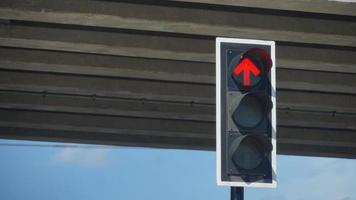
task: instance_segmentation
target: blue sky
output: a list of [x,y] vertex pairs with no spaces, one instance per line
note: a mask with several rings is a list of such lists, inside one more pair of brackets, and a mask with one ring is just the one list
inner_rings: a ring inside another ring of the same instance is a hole
[[[172,150],[145,148],[114,147],[84,148],[56,147],[26,147],[0,146],[0,200],[38,200],[42,199],[69,200],[85,199],[90,200],[94,199],[113,200],[123,199],[138,200],[146,199],[165,200],[179,200],[202,199],[206,200],[229,199],[229,188],[216,186],[215,152],[204,151]],[[356,200],[356,160],[348,159],[338,159],[291,156],[277,156],[277,189],[267,189],[245,188],[245,200],[303,200],[307,199],[336,200]],[[60,143],[37,142],[6,140],[0,140],[0,144],[31,144],[51,145]]]

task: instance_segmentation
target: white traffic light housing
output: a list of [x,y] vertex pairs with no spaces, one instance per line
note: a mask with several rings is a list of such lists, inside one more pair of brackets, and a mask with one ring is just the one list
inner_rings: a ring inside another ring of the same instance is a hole
[[216,38],[216,94],[217,148],[217,179],[218,185],[231,186],[276,187],[276,98],[275,75],[275,43],[270,41],[224,38]]

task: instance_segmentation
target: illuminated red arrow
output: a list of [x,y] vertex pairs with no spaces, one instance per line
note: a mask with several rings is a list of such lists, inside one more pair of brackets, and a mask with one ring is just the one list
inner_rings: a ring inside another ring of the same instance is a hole
[[243,73],[243,85],[246,86],[250,86],[250,73],[251,71],[254,76],[258,76],[260,73],[260,69],[256,67],[254,63],[248,58],[244,58],[235,68],[233,72],[235,75],[239,75],[242,71]]

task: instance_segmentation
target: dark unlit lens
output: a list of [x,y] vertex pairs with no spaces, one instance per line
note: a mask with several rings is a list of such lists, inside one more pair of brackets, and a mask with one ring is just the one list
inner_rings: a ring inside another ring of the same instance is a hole
[[233,119],[235,122],[237,126],[245,128],[253,128],[255,127],[262,121],[265,114],[265,110],[263,104],[258,98],[258,97],[251,95],[246,95],[241,101],[239,105],[233,114]]
[[260,144],[257,139],[251,138],[245,138],[247,139],[243,140],[233,154],[233,158],[232,158],[235,165],[242,169],[244,169],[249,170],[254,169],[260,165],[263,160],[265,156],[263,153],[263,144]]

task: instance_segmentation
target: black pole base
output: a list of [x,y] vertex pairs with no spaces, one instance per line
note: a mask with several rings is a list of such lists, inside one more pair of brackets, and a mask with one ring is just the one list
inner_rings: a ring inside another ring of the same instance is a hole
[[231,200],[243,200],[244,198],[244,188],[242,187],[231,187]]

